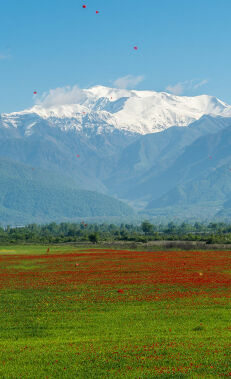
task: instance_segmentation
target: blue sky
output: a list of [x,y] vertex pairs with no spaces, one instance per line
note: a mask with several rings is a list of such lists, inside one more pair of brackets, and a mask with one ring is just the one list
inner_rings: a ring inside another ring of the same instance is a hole
[[[64,0],[6,0],[1,0],[0,8],[0,112],[18,111],[34,105],[33,90],[37,91],[39,96],[53,88],[78,85],[81,89],[96,85],[114,86],[120,84],[141,89],[172,92],[184,95],[211,94],[231,104],[231,25],[230,21],[231,7],[231,0]],[[138,46],[138,51],[134,50],[133,46]],[[83,9],[82,4],[86,4],[87,8]],[[127,79],[120,79],[129,76]],[[98,10],[99,14],[94,13]]]

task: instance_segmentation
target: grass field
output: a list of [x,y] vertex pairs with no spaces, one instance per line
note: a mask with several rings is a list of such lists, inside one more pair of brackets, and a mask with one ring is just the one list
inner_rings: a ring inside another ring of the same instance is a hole
[[51,246],[49,253],[44,246],[9,246],[0,248],[0,378],[159,378],[211,378],[231,376],[231,251],[162,251],[151,252],[93,249],[83,250],[68,246]]

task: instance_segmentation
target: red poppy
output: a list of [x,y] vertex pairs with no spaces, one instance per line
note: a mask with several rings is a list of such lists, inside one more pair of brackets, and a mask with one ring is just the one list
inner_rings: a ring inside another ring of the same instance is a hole
[[124,290],[120,289],[116,292],[120,293],[124,293]]

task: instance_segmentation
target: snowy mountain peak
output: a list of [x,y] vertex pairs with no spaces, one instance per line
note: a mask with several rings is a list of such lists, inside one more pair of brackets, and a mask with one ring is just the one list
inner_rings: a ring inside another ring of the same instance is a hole
[[214,97],[206,95],[191,97],[173,95],[165,92],[145,91],[140,91],[112,88],[101,86],[96,86],[88,89],[78,90],[78,93],[65,99],[63,105],[60,97],[58,103],[54,99],[46,98],[30,109],[20,112],[2,115],[3,124],[16,127],[19,119],[23,116],[36,115],[51,122],[59,126],[63,129],[74,128],[78,130],[88,127],[96,126],[101,132],[106,127],[124,130],[135,133],[144,134],[159,132],[172,126],[186,126],[198,119],[207,114],[218,116],[231,117],[231,106]]

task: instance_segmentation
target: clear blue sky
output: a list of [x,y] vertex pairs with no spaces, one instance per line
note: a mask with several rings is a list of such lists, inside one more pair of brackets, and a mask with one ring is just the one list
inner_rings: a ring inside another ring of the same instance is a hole
[[[187,95],[195,95],[204,93],[216,96],[231,104],[231,0],[38,0],[0,0],[0,112],[10,112],[24,109],[33,105],[33,91],[37,90],[39,95],[51,89],[76,84],[83,89],[97,84],[111,86],[116,79],[129,75],[144,76],[144,80],[137,85],[136,89],[150,89],[163,92],[170,85],[179,93]],[[138,46],[138,51],[133,50],[133,46]],[[82,4],[86,4],[87,8],[83,9]],[[100,13],[96,14],[97,9]]]

